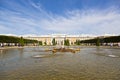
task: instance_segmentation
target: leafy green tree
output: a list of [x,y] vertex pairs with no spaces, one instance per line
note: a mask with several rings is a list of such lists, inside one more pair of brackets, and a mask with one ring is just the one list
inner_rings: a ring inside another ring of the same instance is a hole
[[24,46],[24,41],[23,37],[21,37],[19,42],[21,46]]
[[55,37],[54,39],[53,37],[52,44],[52,45],[56,45]]
[[27,44],[25,45],[33,43],[38,43],[38,41],[37,40],[25,39],[23,37],[19,38],[20,37],[10,36],[0,35],[0,43],[13,43],[17,44],[18,42],[21,46],[25,46],[23,45]]
[[69,40],[70,39],[66,39],[65,41],[64,39],[64,45],[69,46],[70,45]]
[[100,46],[100,40],[101,39],[97,38],[96,46]]
[[45,40],[44,45],[47,45],[46,41]]
[[78,45],[80,45],[80,40],[76,40],[75,44]]
[[39,40],[39,45],[43,45],[41,40],[40,42]]

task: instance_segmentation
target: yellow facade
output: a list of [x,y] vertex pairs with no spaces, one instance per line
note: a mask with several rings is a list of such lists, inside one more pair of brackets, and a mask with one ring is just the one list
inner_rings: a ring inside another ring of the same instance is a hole
[[71,45],[75,45],[73,44],[77,41],[75,40],[85,40],[95,38],[93,37],[82,37],[75,35],[74,36],[70,35],[71,36],[67,35],[46,35],[48,36],[44,35],[46,36],[42,35],[44,36],[34,37],[26,37],[26,39],[30,39],[35,40],[42,41],[42,42],[44,46],[46,42],[46,45],[52,45],[52,41],[54,37],[57,44],[58,45],[63,45],[64,44],[64,40],[67,39],[69,40],[70,44]]

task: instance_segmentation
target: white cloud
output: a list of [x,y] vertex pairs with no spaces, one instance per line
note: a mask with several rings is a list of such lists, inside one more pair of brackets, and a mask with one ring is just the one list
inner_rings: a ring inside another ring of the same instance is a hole
[[76,11],[72,11],[70,12],[69,10],[67,17],[59,16],[58,16],[52,20],[43,20],[41,23],[42,26],[44,26],[44,29],[58,32],[64,32],[64,33],[66,32],[71,33],[77,31],[81,33],[86,33],[90,34],[88,33],[95,34],[100,34],[109,33],[113,34],[114,33],[119,34],[120,26],[119,27],[120,23],[120,13],[115,10],[116,11],[112,11],[108,9],[108,10],[101,11],[95,10],[97,11],[90,10],[82,12],[78,10]]
[[8,33],[25,34],[42,34],[59,33],[67,33],[74,34],[78,33],[83,34],[102,34],[106,33],[113,34],[120,34],[119,29],[120,31],[120,14],[116,7],[103,10],[79,10],[65,11],[65,15],[60,15],[54,14],[50,12],[45,11],[40,3],[35,3],[30,0],[29,3],[24,2],[25,6],[19,4],[18,6],[15,2],[14,4],[18,7],[13,8],[15,6],[11,3],[13,2],[8,2],[7,6],[8,5],[10,5],[14,10],[12,11],[6,9],[2,10],[0,10],[0,28],[1,32],[0,33]]

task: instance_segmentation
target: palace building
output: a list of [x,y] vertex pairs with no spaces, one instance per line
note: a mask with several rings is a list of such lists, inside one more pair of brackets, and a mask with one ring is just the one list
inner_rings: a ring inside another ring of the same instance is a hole
[[73,35],[59,34],[50,34],[52,35],[47,35],[33,36],[35,37],[31,36],[25,37],[23,38],[35,40],[42,41],[42,42],[44,46],[45,41],[47,45],[52,45],[52,41],[55,37],[55,40],[58,46],[59,45],[63,45],[64,44],[64,40],[68,39],[70,43],[70,45],[75,45],[73,44],[77,41],[75,40],[86,40],[96,38],[93,36],[87,36],[77,35]]

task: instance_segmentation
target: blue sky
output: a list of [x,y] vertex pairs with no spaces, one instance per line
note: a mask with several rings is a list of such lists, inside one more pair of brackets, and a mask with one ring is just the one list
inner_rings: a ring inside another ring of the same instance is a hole
[[0,0],[0,34],[14,34],[18,35],[25,34],[38,34],[36,35],[45,34],[53,34],[57,33],[64,34],[93,34],[97,35],[104,34],[120,34],[120,0]]

